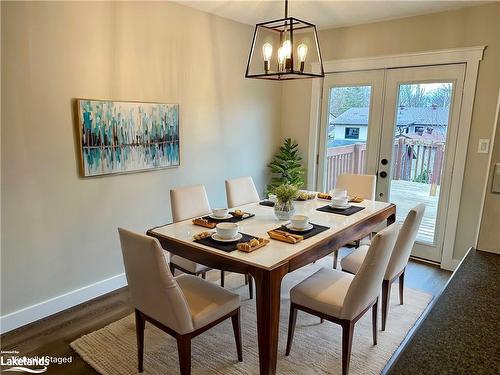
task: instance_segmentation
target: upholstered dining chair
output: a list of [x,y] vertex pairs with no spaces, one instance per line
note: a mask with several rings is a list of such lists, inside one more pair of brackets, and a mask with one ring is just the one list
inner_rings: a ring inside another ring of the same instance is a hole
[[397,229],[396,225],[392,224],[375,235],[364,262],[356,275],[332,269],[323,268],[318,271],[291,289],[290,296],[291,301],[286,356],[290,354],[297,317],[297,310],[303,311],[338,324],[342,326],[342,374],[346,375],[349,369],[350,357],[355,323],[372,307],[372,324],[373,344],[377,345],[377,321],[378,301],[380,289],[384,275],[396,238]]
[[[170,190],[171,209],[173,221],[177,222],[205,215],[210,214],[211,210],[205,187],[202,185],[195,185],[193,186],[182,187]],[[174,276],[176,268],[183,272],[197,276],[201,275],[204,280],[206,277],[206,273],[210,268],[179,256],[177,255],[171,255],[170,262],[170,270]],[[221,283],[223,274],[221,270]]]
[[[227,205],[231,208],[251,203],[259,202],[260,198],[252,178],[253,177],[248,176],[226,180],[225,182]],[[253,299],[253,283],[251,275],[247,274],[245,277],[245,284],[248,284],[250,299]]]
[[[404,222],[401,227],[389,262],[384,277],[382,285],[382,330],[385,330],[389,305],[391,285],[395,280],[399,278],[399,296],[400,304],[403,305],[404,283],[405,270],[425,211],[425,204],[419,204],[409,212]],[[362,245],[352,253],[341,259],[340,263],[342,270],[350,273],[355,274],[359,271],[369,250],[369,245]]]
[[[205,215],[210,214],[211,210],[205,187],[202,185],[194,185],[170,190],[170,195],[173,221],[177,222]],[[210,268],[179,256],[173,254],[170,259],[170,270],[174,276],[176,268],[183,272],[197,276],[201,275],[204,280],[206,277],[206,273]],[[253,300],[253,285],[250,281],[248,275],[245,275],[245,283],[249,285],[249,297]],[[220,282],[222,287],[224,287],[225,281],[225,275],[223,269],[220,272]]]
[[142,372],[144,368],[144,331],[146,322],[150,323],[172,336],[177,340],[180,371],[181,375],[189,375],[191,371],[191,339],[227,319],[231,318],[235,337],[238,360],[242,361],[241,333],[240,324],[240,300],[239,295],[232,293],[217,285],[201,279],[195,276],[183,274],[175,278],[167,267],[163,251],[157,239],[120,228],[119,233],[126,275],[133,305],[135,309],[137,343],[138,357],[138,371]]
[[376,175],[354,174],[342,174],[337,177],[336,186],[335,184],[336,189],[343,189],[347,190],[348,195],[358,197],[369,200],[375,200],[376,182]]
[[225,182],[227,202],[230,208],[261,201],[254,183],[252,177],[248,176],[232,179],[226,180]]
[[[371,200],[375,200],[376,190],[376,175],[356,174],[342,174],[337,177],[335,188],[338,189],[346,189],[348,196],[355,196],[364,199]],[[338,253],[339,249],[334,251],[333,268],[337,268],[338,258]],[[370,239],[370,236],[365,238],[354,241],[353,246],[358,247],[361,241]]]

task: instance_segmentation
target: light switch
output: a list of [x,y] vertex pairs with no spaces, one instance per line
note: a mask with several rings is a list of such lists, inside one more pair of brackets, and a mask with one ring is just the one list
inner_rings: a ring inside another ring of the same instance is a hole
[[489,151],[489,144],[490,140],[488,139],[479,139],[478,149],[478,153],[487,154]]
[[500,163],[497,163],[495,166],[494,171],[492,187],[492,192],[495,193],[500,193]]

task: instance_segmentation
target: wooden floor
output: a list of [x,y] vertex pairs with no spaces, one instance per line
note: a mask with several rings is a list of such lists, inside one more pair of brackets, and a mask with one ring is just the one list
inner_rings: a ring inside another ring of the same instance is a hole
[[[50,365],[46,374],[98,374],[69,347],[70,342],[85,334],[96,330],[129,314],[133,311],[129,304],[129,294],[126,288],[121,289],[72,308],[29,325],[7,333],[0,337],[2,350],[17,350],[21,356],[72,356],[72,363],[67,365]],[[410,261],[406,274],[405,283],[407,287],[424,291],[436,296],[444,286],[451,273],[421,262]],[[209,279],[218,277],[218,272],[212,270]],[[347,253],[348,249],[343,249],[341,253]]]

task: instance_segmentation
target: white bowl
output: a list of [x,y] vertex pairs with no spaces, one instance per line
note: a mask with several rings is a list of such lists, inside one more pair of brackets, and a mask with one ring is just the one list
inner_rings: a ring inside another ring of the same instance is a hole
[[332,198],[331,203],[334,206],[346,206],[348,203],[348,198],[346,197],[344,198]]
[[216,225],[216,230],[218,235],[223,239],[230,239],[234,238],[237,234],[239,229],[239,225],[235,223],[220,223]]
[[309,217],[305,215],[295,215],[290,218],[290,219],[292,226],[295,228],[301,229],[307,227],[309,223]]
[[227,208],[214,208],[216,209],[212,209],[213,216],[220,218],[222,218],[226,217],[229,211]]

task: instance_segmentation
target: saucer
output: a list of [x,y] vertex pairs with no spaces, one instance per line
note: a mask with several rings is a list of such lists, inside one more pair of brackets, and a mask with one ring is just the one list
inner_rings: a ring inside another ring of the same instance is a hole
[[309,223],[308,225],[303,228],[297,228],[292,226],[292,223],[290,223],[286,225],[286,228],[293,231],[299,232],[303,232],[311,230],[314,226],[313,225]]
[[212,214],[209,215],[210,218],[217,220],[225,220],[233,217],[232,215],[228,213],[228,214],[224,215],[226,216],[220,217],[216,216]]
[[214,240],[218,242],[234,242],[239,240],[243,237],[241,233],[237,233],[237,235],[231,239],[224,239],[220,237],[217,233],[213,233],[211,237]]
[[330,207],[337,209],[346,209],[352,206],[348,203],[344,205],[338,205],[330,204]]

